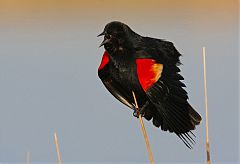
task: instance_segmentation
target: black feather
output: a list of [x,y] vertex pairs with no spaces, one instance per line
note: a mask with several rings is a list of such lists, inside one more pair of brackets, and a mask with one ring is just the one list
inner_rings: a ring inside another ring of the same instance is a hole
[[[187,86],[181,81],[185,79],[180,74],[180,70],[178,66],[181,64],[180,59],[181,54],[178,52],[173,43],[165,40],[147,37],[144,37],[136,33],[128,26],[120,22],[111,22],[105,26],[103,34],[105,35],[104,40],[104,46],[109,58],[108,62],[103,65],[107,65],[98,70],[99,76],[108,90],[120,101],[129,107],[134,109],[133,105],[134,103],[132,96],[132,91],[134,91],[140,108],[144,108],[144,117],[148,120],[152,119],[153,125],[160,128],[165,131],[173,132],[181,139],[188,148],[192,148],[195,142],[194,140],[195,136],[191,131],[195,129],[195,126],[199,124],[201,120],[201,116],[192,108],[188,102],[188,97],[187,93],[183,88]],[[140,83],[137,71],[136,60],[139,59],[153,59],[157,64],[161,64],[163,67],[160,78],[146,90],[144,90]],[[147,101],[148,105],[144,107]]]

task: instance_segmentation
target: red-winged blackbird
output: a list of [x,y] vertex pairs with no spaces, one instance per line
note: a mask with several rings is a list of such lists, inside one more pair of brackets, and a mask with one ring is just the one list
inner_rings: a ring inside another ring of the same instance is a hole
[[180,70],[178,67],[181,64],[179,58],[181,55],[176,49],[172,43],[164,40],[141,36],[133,31],[128,25],[116,21],[106,24],[103,32],[97,36],[104,36],[104,39],[100,46],[104,46],[105,50],[101,63],[98,69],[98,74],[104,85],[108,89],[111,94],[121,102],[134,110],[134,116],[138,117],[134,104],[134,100],[131,92],[134,91],[136,95],[139,107],[139,111],[145,119],[150,120],[152,119],[153,124],[165,131],[173,132],[184,142],[187,147],[192,148],[192,146],[195,142],[193,138],[196,136],[190,131],[195,129],[195,125],[199,124],[201,120],[201,116],[194,110],[188,102],[188,97],[187,92],[182,88],[186,85],[181,82],[184,78],[179,74]]

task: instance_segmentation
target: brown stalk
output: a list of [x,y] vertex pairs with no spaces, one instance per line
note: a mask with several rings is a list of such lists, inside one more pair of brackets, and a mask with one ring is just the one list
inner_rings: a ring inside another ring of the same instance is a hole
[[210,146],[209,141],[208,126],[209,128],[208,123],[208,104],[207,91],[207,87],[206,72],[206,53],[205,48],[204,46],[202,50],[203,52],[203,58],[204,74],[204,89],[205,105],[205,112],[206,116],[205,114],[206,124],[206,146],[207,160],[207,164],[208,164],[212,163],[210,161]]
[[[143,122],[141,114],[139,114],[139,123],[140,121],[142,131],[145,141],[148,152],[149,158],[151,162],[151,164],[154,164],[154,162],[151,149],[150,146],[148,138],[144,124],[144,122]],[[138,113],[138,105],[135,94],[132,90],[132,94],[134,99],[135,105],[137,111]]]
[[60,158],[60,153],[59,149],[57,135],[55,131],[54,135],[54,139],[56,147],[56,149],[58,160],[58,164],[62,164],[61,157]]

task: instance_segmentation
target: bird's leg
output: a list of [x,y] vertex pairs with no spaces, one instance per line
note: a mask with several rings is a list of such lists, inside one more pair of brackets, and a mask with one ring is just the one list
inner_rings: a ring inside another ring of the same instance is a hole
[[144,112],[146,108],[149,104],[149,101],[146,101],[144,105],[140,108],[136,108],[135,104],[134,107],[134,109],[133,116],[138,118],[140,116],[138,115],[144,116]]

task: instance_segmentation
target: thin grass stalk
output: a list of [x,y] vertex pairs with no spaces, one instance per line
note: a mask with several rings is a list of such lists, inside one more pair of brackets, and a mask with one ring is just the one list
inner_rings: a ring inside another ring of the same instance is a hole
[[[151,164],[154,164],[154,162],[151,149],[150,146],[148,138],[144,124],[144,122],[143,122],[141,114],[139,114],[139,123],[140,121],[142,131],[145,141],[148,152],[149,157]],[[135,94],[132,90],[132,94],[134,99],[135,105],[137,111],[138,113],[138,105]]]
[[204,46],[202,50],[203,52],[203,58],[204,74],[204,89],[205,105],[205,112],[206,116],[205,114],[206,126],[206,146],[207,160],[207,164],[208,164],[212,163],[210,161],[210,150],[209,137],[208,128],[209,130],[208,121],[208,105],[207,90],[207,86],[206,71],[206,51]]
[[60,153],[58,144],[58,140],[56,132],[54,134],[54,138],[56,149],[58,161],[58,164],[62,164]]
[[30,152],[27,152],[26,157],[26,164],[29,164],[30,162]]

